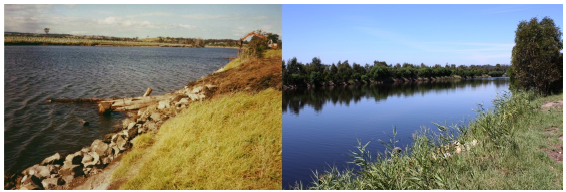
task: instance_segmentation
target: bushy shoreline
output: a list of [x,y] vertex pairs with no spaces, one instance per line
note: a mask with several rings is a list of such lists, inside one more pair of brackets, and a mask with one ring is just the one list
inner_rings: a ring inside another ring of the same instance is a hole
[[562,100],[562,94],[550,97],[540,98],[531,93],[500,94],[493,102],[495,107],[489,110],[478,107],[478,117],[466,126],[450,127],[438,124],[438,131],[433,131],[429,128],[424,128],[413,136],[414,142],[400,153],[395,152],[395,133],[390,142],[384,142],[389,152],[373,155],[366,150],[366,144],[359,143],[358,150],[351,154],[352,162],[357,168],[341,170],[336,167],[331,167],[323,173],[314,173],[314,181],[308,186],[297,184],[294,189],[436,189],[562,189],[562,162],[554,162],[551,153],[562,154],[562,105],[554,108],[541,108],[542,103],[548,100]]

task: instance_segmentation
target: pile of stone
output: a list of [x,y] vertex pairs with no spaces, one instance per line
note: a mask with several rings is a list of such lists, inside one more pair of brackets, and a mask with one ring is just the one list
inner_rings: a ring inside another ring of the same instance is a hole
[[217,86],[207,85],[203,87],[199,86],[191,89],[186,87],[173,93],[175,96],[158,102],[158,104],[139,110],[136,116],[123,120],[122,129],[116,132],[107,134],[103,139],[97,139],[89,147],[84,147],[79,151],[68,155],[64,158],[58,153],[46,158],[40,163],[26,169],[19,174],[8,177],[5,176],[5,189],[71,189],[70,184],[79,177],[87,177],[101,172],[104,168],[125,151],[132,147],[132,139],[141,134],[149,132],[157,132],[162,123],[169,118],[175,116],[179,111],[188,106],[190,101],[195,101],[204,99],[209,91]]
[[477,140],[474,139],[473,141],[466,143],[463,145],[459,144],[461,143],[457,141],[455,141],[449,145],[444,145],[439,148],[437,148],[436,153],[432,153],[432,158],[435,160],[445,158],[450,158],[454,154],[459,154],[466,151],[471,151],[473,147],[479,144]]

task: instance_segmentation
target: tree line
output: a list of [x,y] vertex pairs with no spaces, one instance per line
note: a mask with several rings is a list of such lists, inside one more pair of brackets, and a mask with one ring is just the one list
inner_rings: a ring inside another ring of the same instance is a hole
[[423,63],[418,65],[407,63],[388,64],[384,61],[374,61],[373,65],[367,64],[363,65],[355,63],[350,64],[348,60],[342,61],[330,65],[322,64],[320,58],[314,57],[310,63],[303,64],[294,57],[286,62],[282,60],[283,78],[283,85],[314,85],[337,84],[365,84],[378,81],[393,81],[397,80],[404,81],[413,81],[419,79],[426,79],[446,77],[453,77],[470,78],[486,76],[497,77],[504,76],[509,65],[496,64],[495,66],[491,65],[472,65],[468,66],[464,65],[457,66],[453,64],[443,66],[439,64],[432,66],[428,66]]

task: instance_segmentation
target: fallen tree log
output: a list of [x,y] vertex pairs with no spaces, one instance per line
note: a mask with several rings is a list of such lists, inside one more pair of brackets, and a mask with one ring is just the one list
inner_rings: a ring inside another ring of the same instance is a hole
[[143,96],[144,97],[149,96],[151,94],[152,90],[152,89],[148,87],[148,88]]
[[143,97],[138,97],[125,98],[111,99],[82,98],[76,99],[49,99],[45,101],[48,102],[74,103],[87,103],[98,104],[98,111],[100,115],[110,115],[112,111],[116,111],[137,110],[159,102],[166,99],[170,99],[173,95],[169,94],[157,96],[149,96],[150,93],[151,95],[152,89],[148,88]]
[[70,103],[98,103],[102,101],[106,101],[111,100],[113,99],[106,99],[88,98],[80,98],[78,99],[47,99],[46,102],[48,103],[53,102]]

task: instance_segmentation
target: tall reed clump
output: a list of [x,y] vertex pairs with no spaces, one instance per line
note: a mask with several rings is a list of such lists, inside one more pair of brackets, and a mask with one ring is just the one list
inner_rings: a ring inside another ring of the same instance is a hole
[[[448,126],[436,124],[438,131],[434,131],[429,128],[424,127],[413,135],[413,143],[400,153],[395,150],[397,140],[395,128],[389,142],[383,142],[387,148],[386,152],[373,155],[366,149],[370,143],[363,144],[358,140],[357,151],[351,152],[352,162],[356,167],[346,169],[342,171],[335,167],[331,167],[322,174],[314,173],[314,181],[307,189],[394,189],[398,190],[411,189],[562,189],[562,163],[554,163],[540,148],[549,145],[557,140],[545,140],[548,136],[544,134],[544,127],[562,126],[562,119],[556,117],[563,114],[561,110],[555,114],[542,112],[532,101],[538,98],[532,93],[519,92],[514,94],[506,93],[498,95],[494,102],[494,108],[490,110],[485,109],[479,104],[477,118],[465,126],[452,125]],[[302,184],[294,187],[294,189],[303,189]]]

